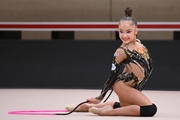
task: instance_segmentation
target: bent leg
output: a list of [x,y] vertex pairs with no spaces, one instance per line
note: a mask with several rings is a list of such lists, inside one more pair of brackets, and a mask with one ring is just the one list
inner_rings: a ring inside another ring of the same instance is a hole
[[106,106],[102,108],[98,108],[94,107],[90,108],[89,111],[96,114],[106,116],[152,116],[156,113],[157,109],[156,107],[144,94],[137,90],[131,87],[120,81],[116,83],[115,83],[113,87],[115,92],[118,96],[121,103],[121,107],[115,109],[114,110],[112,106]]
[[121,106],[127,106],[122,103],[125,102],[126,104],[133,105],[145,106],[146,105],[152,105],[152,102],[141,92],[131,87],[120,81],[118,82],[116,82],[113,87],[114,91],[118,96],[120,100],[121,102],[122,100]]
[[102,108],[98,108],[94,107],[90,108],[89,111],[95,114],[97,114],[101,116],[136,116],[151,117],[155,115],[157,111],[157,109],[156,105],[152,104],[152,105],[143,106],[133,105],[126,106],[115,109],[112,108],[112,106],[106,106]]
[[126,106],[114,109],[113,108],[112,106],[106,106],[102,108],[98,108],[94,107],[90,108],[89,111],[95,114],[97,114],[101,116],[140,116],[140,106],[136,105],[129,105],[131,106]]

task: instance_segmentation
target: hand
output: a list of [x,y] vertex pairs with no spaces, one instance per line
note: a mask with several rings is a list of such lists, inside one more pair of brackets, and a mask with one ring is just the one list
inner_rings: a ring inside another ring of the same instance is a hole
[[94,98],[88,98],[87,100],[89,104],[97,104],[101,102],[101,100]]

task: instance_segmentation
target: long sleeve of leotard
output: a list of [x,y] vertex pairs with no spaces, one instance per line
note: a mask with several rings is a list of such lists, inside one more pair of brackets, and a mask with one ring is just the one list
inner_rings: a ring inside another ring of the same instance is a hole
[[103,87],[99,96],[95,98],[101,100],[102,100],[105,96],[109,89],[111,89],[113,85],[117,78],[118,73],[120,68],[121,63],[117,63],[115,59],[115,55],[113,58],[111,70],[108,78]]

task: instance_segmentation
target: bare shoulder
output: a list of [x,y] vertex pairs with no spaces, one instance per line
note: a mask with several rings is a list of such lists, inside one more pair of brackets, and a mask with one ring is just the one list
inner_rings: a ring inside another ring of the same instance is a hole
[[116,53],[118,53],[122,55],[125,54],[125,53],[122,47],[118,47],[120,48],[116,49]]
[[139,39],[136,39],[136,43],[137,47],[144,47],[144,44],[142,43],[141,42]]

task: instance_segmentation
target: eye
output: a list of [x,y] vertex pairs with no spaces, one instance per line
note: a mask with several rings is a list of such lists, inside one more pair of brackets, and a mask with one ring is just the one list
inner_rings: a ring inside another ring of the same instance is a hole
[[131,33],[131,31],[127,31],[127,33]]
[[121,31],[119,31],[119,33],[124,33]]

